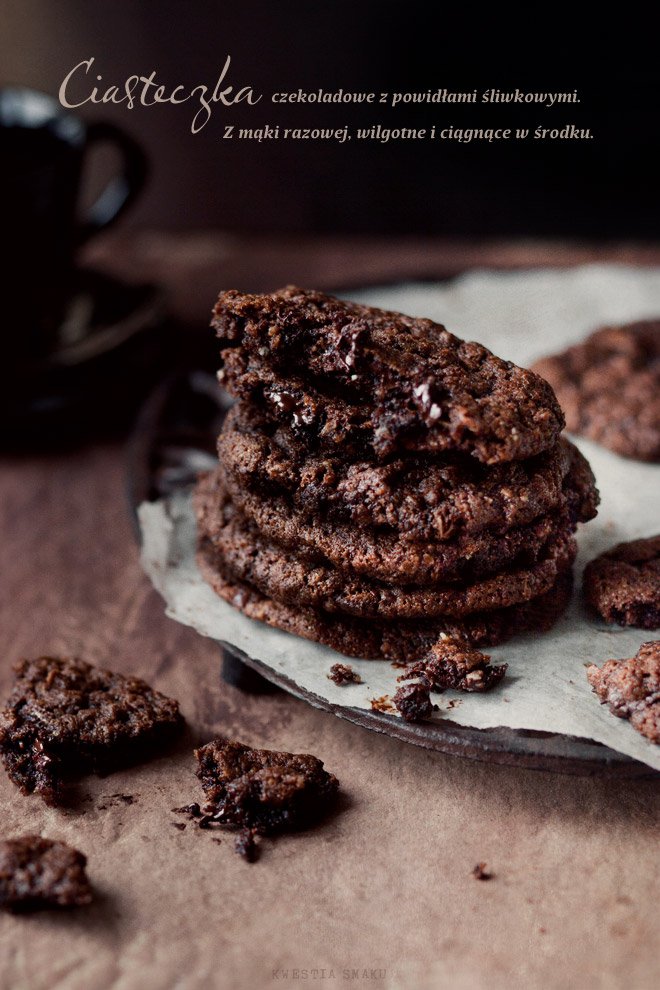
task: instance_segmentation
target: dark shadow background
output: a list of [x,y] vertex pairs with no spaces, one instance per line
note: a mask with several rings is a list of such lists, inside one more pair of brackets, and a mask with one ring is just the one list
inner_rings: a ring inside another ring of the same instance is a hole
[[[88,119],[108,118],[129,130],[147,148],[153,165],[149,188],[124,223],[175,230],[210,227],[237,231],[418,234],[474,236],[553,236],[657,238],[660,227],[658,188],[658,59],[653,50],[653,29],[630,7],[618,11],[616,24],[601,18],[578,31],[576,11],[543,6],[512,12],[464,7],[459,14],[445,6],[404,2],[262,3],[78,0],[54,4],[48,0],[9,0],[4,6],[0,53],[0,83],[17,82],[56,94],[63,77],[79,61],[92,56],[105,84],[120,84],[132,73],[156,75],[165,86],[213,84],[228,53],[233,58],[229,81],[237,86],[248,84],[265,94],[259,106],[227,109],[218,104],[208,125],[196,136],[189,131],[193,105],[138,108],[86,106],[81,113]],[[223,125],[366,126],[379,122],[388,127],[446,125],[465,126],[561,127],[570,122],[593,130],[592,141],[537,141],[463,145],[447,142],[274,142],[222,141]],[[378,91],[490,88],[548,91],[579,89],[582,103],[551,108],[471,105],[404,107],[325,105],[275,107],[268,98],[273,91],[299,88]]]

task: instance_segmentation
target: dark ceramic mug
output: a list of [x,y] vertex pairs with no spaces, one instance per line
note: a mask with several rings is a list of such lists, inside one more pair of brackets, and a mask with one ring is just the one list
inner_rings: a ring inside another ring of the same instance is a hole
[[[0,88],[0,164],[1,230],[4,243],[2,323],[2,350],[11,367],[25,367],[40,361],[54,348],[73,282],[75,252],[89,237],[111,224],[133,200],[144,184],[147,170],[146,157],[136,142],[114,125],[107,123],[84,123],[49,96],[21,87]],[[88,149],[102,143],[114,145],[121,156],[121,167],[85,214],[80,216],[79,196]]]

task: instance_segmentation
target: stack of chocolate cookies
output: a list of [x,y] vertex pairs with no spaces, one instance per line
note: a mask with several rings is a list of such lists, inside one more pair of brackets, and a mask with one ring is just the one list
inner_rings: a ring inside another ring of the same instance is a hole
[[494,645],[517,631],[549,629],[570,596],[576,525],[596,515],[597,495],[590,467],[574,446],[560,436],[565,422],[551,387],[537,375],[500,359],[479,344],[463,342],[436,323],[338,300],[320,293],[290,287],[266,296],[224,291],[216,304],[212,323],[221,341],[221,382],[236,399],[218,440],[219,468],[201,479],[195,492],[200,568],[216,593],[251,617],[328,645],[347,655],[407,662],[418,658],[443,634],[463,637],[476,645]]

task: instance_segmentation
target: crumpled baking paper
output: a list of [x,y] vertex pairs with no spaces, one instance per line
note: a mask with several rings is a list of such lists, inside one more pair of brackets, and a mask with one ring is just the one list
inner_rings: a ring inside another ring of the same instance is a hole
[[[580,552],[576,566],[576,589],[570,609],[549,634],[526,634],[490,651],[493,663],[506,662],[510,665],[502,685],[483,695],[451,692],[431,696],[440,708],[435,717],[478,728],[504,726],[590,738],[660,771],[660,747],[653,745],[597,701],[586,680],[585,663],[633,656],[642,643],[659,635],[648,631],[605,626],[586,612],[579,592],[583,567],[591,558],[615,543],[652,534],[660,529],[660,466],[624,459],[580,437],[575,441],[590,462],[602,496],[598,518],[579,529]],[[660,315],[660,269],[643,270],[609,265],[558,271],[510,273],[476,272],[447,285],[416,284],[374,289],[350,296],[358,301],[438,320],[460,336],[482,342],[500,356],[526,366],[544,354],[576,342],[598,325]],[[195,562],[195,525],[188,492],[164,501],[140,506],[139,515],[143,541],[142,564],[165,601],[168,615],[207,636],[232,645],[281,674],[306,691],[333,704],[371,710],[371,699],[395,693],[400,670],[385,661],[347,660],[362,676],[364,684],[338,687],[326,677],[332,664],[344,659],[333,650],[251,620],[217,597],[202,579]]]

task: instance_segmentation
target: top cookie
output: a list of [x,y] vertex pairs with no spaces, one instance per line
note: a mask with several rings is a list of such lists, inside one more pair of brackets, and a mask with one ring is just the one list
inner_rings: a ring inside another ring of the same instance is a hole
[[399,451],[464,451],[489,464],[528,458],[552,447],[563,427],[563,416],[551,388],[537,375],[498,358],[480,344],[464,342],[434,322],[335,299],[318,292],[289,287],[268,295],[248,295],[232,290],[221,293],[211,321],[223,345],[222,380],[233,394],[261,400],[274,418],[328,446],[335,447],[352,441],[383,458]]
[[623,456],[654,462],[660,460],[660,319],[604,328],[595,332],[582,343],[540,361],[532,367],[553,386],[565,414],[568,429],[589,437]]

